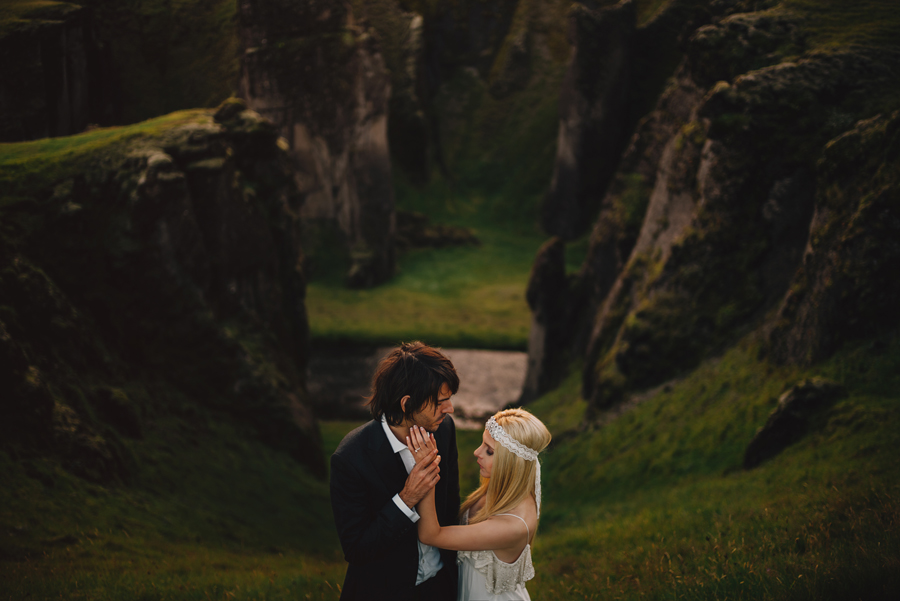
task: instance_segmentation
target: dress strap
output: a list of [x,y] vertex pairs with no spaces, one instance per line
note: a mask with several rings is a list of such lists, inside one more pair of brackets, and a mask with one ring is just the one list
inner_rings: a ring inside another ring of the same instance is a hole
[[509,513],[500,513],[494,515],[501,516],[512,516],[517,518],[521,520],[525,526],[528,538],[526,540],[526,544],[530,544],[530,530],[526,521],[522,517],[515,514]]

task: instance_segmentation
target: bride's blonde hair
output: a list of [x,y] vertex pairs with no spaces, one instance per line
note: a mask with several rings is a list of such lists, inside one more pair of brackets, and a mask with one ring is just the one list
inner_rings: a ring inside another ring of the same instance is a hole
[[[493,461],[490,478],[481,478],[481,483],[478,489],[471,493],[462,505],[460,511],[461,516],[473,506],[481,497],[485,497],[484,506],[473,516],[469,516],[469,524],[479,523],[497,514],[510,511],[520,504],[527,495],[535,496],[535,472],[537,468],[536,461],[529,461],[518,456],[497,442],[494,447]],[[547,447],[551,440],[551,434],[539,419],[523,409],[507,409],[494,414],[495,420],[513,439],[539,453]]]

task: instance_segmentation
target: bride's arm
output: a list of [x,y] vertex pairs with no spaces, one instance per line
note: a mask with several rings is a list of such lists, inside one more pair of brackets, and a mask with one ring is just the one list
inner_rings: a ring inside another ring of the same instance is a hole
[[[509,516],[496,516],[478,524],[463,526],[440,526],[435,507],[435,495],[433,487],[422,499],[416,507],[420,517],[417,525],[420,542],[447,550],[492,550],[509,548],[521,544],[525,533],[519,520]],[[432,443],[429,436],[423,436],[419,431],[414,429],[408,442],[410,450],[428,448]]]

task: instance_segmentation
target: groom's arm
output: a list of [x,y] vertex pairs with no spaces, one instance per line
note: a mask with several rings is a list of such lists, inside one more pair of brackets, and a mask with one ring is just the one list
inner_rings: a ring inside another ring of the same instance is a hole
[[[352,563],[364,563],[384,559],[384,554],[394,546],[403,534],[415,524],[397,505],[392,497],[380,507],[373,507],[372,492],[366,480],[345,457],[335,453],[331,460],[331,497],[336,526],[346,560]],[[415,468],[407,480],[404,491],[409,490],[415,503],[423,496],[428,488],[424,483],[437,468],[422,465]]]
[[331,457],[331,500],[337,531],[346,560],[352,563],[364,563],[378,559],[398,541],[400,536],[415,524],[398,508],[393,499],[389,499],[381,508],[372,506],[372,493],[367,485],[367,480],[344,458],[336,454]]

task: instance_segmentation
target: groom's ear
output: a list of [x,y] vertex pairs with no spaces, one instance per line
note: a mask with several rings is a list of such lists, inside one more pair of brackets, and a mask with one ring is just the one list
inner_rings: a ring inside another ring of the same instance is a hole
[[405,395],[405,396],[401,398],[400,403],[401,411],[402,411],[405,416],[406,414],[406,410],[405,408],[407,403],[410,398],[410,395]]

